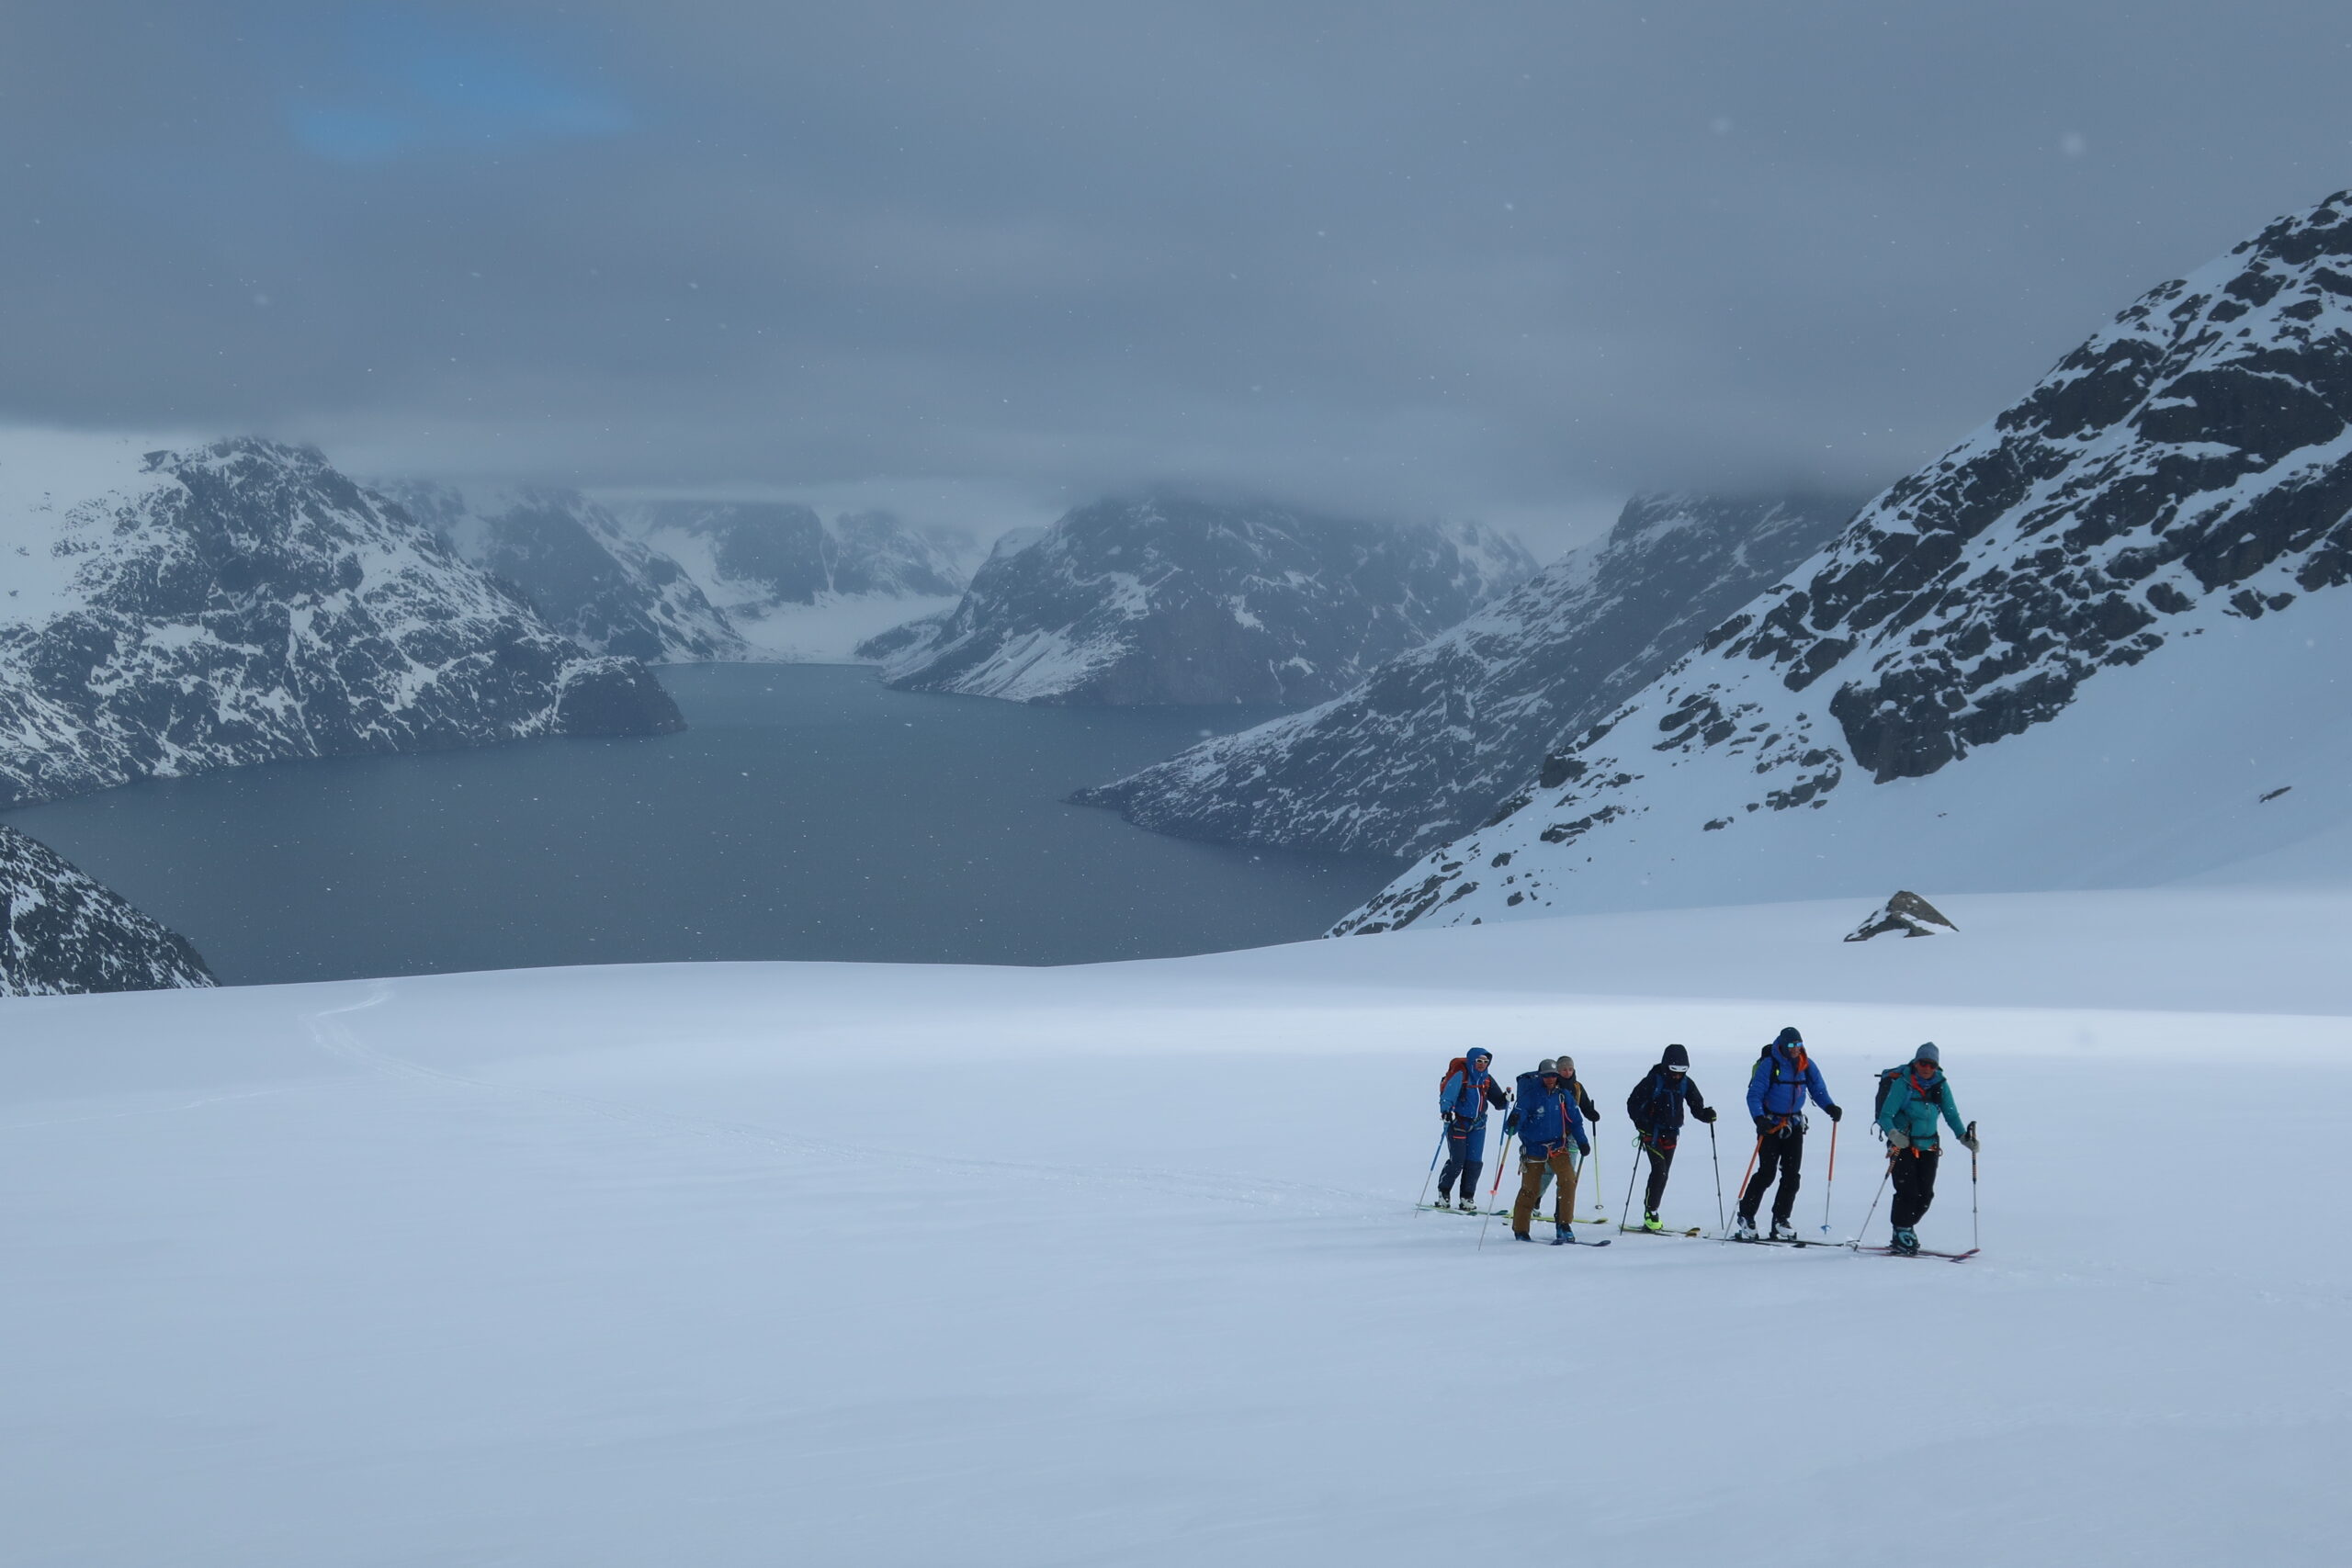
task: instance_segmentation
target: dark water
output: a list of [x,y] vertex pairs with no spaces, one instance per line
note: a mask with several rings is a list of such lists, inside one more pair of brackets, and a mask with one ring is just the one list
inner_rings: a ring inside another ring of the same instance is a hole
[[1173,753],[1210,727],[1230,730],[1268,716],[1262,710],[1069,710],[888,691],[865,669],[720,664],[662,671],[692,728],[669,738],[533,742],[467,751],[277,764],[145,784],[7,813],[7,818],[192,940],[225,983],[257,983],[584,963],[777,958],[1055,964],[1182,953],[1311,937],[1386,882],[1399,867],[1387,860],[1257,852],[1184,842],[1135,829],[1105,811],[1060,805],[1061,795]]

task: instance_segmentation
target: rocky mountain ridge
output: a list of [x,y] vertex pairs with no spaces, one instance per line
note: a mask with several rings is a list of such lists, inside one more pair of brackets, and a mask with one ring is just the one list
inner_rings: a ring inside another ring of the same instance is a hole
[[1633,498],[1606,538],[1575,550],[1446,632],[1381,664],[1355,689],[1318,707],[1209,741],[1123,780],[1077,792],[1074,801],[1114,807],[1136,824],[1188,838],[1362,852],[1415,853],[1480,824],[1536,771],[1547,750],[1605,715],[1694,644],[1711,626],[1821,546],[1855,510],[1850,502],[1808,498],[1729,498],[1665,493]]
[[679,564],[624,528],[611,512],[574,490],[540,486],[467,490],[434,481],[379,480],[370,484],[439,534],[461,558],[518,590],[548,626],[592,652],[632,658],[650,664],[728,660],[746,657],[746,643]]
[[1095,502],[1071,511],[1032,541],[1009,543],[989,557],[953,611],[865,645],[894,686],[1028,702],[1086,705],[1314,703],[1344,692],[1380,662],[1432,637],[1530,574],[1534,565],[1516,541],[1476,524],[1377,525],[1328,518],[1280,507],[1164,495]]
[[1551,757],[1499,821],[1439,849],[1336,929],[1366,931],[1659,897],[1716,902],[1730,883],[1770,864],[1790,897],[1821,891],[1825,874],[1884,884],[1852,846],[1915,856],[1948,830],[1950,864],[2065,865],[2089,876],[2127,821],[2181,861],[2177,824],[2210,817],[2216,833],[2265,815],[2316,809],[2280,791],[2262,753],[2290,739],[2307,760],[2341,747],[2341,705],[2319,647],[2341,648],[2348,617],[2337,594],[2352,569],[2352,192],[2270,224],[2213,264],[2149,291],[1979,432],[1871,502],[1831,546],[1709,632],[1699,649]]
[[596,656],[548,629],[537,615],[400,509],[336,471],[317,451],[245,438],[145,453],[121,439],[19,432],[0,436],[0,546],[10,569],[0,607],[0,807],[53,798],[139,780],[279,759],[467,746],[536,736],[656,733],[684,727],[674,705],[637,660]]
[[208,987],[216,983],[203,961],[190,944],[34,840],[7,826],[0,826],[0,995],[12,997]]

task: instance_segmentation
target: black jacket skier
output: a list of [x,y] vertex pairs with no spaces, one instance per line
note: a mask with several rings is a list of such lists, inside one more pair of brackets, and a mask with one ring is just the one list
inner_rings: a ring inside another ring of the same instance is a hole
[[1668,1044],[1659,1061],[1628,1096],[1625,1109],[1636,1130],[1638,1148],[1648,1157],[1650,1170],[1645,1194],[1645,1230],[1663,1230],[1658,1210],[1687,1109],[1700,1122],[1711,1123],[1717,1118],[1688,1075],[1689,1056],[1683,1044]]

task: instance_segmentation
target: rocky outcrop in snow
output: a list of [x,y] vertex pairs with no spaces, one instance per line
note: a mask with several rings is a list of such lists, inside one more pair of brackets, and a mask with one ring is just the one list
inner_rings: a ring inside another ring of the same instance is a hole
[[636,660],[594,657],[560,635],[401,510],[337,472],[315,451],[236,439],[193,450],[144,452],[119,439],[14,432],[0,439],[0,547],[8,566],[0,610],[0,807],[73,795],[142,778],[288,758],[457,747],[535,736],[652,733],[683,728],[675,705]]
[[1957,931],[1957,927],[1923,897],[1907,890],[1899,890],[1842,940],[1849,942],[1866,942],[1883,934],[1898,933],[1907,939]]
[[516,588],[550,627],[593,652],[623,656],[655,664],[735,660],[747,655],[744,641],[678,563],[624,529],[611,513],[573,490],[541,488],[467,491],[436,482],[392,480],[371,484],[437,532],[464,558]]
[[1317,517],[1272,506],[1229,504],[1165,496],[1099,502],[1072,511],[1034,541],[992,554],[952,613],[914,632],[885,666],[885,678],[897,687],[1064,705],[1301,704],[1322,701],[1353,685],[1379,662],[1424,641],[1528,575],[1533,564],[1515,541],[1477,525],[1382,525]]
[[216,981],[188,942],[145,915],[46,847],[12,828],[0,825],[0,995],[23,996],[210,987]]
[[1820,547],[1856,510],[1849,501],[1656,495],[1633,499],[1606,539],[1572,552],[1455,627],[1378,667],[1355,689],[1325,705],[1207,742],[1122,781],[1078,792],[1077,802],[1112,807],[1136,824],[1182,837],[1356,852],[1413,853],[1480,824],[1535,772],[1547,750],[1612,710],[1695,643],[1709,627]]
[[[2087,865],[2086,852],[2152,791],[2164,792],[2172,832],[2211,802],[2252,795],[2244,778],[2215,773],[2191,726],[2245,727],[2267,746],[2273,733],[2329,728],[2298,704],[2324,694],[2305,643],[2340,636],[2333,593],[2352,571],[2352,192],[2277,221],[2211,265],[2148,292],[1983,430],[1872,502],[1830,547],[1710,632],[1700,649],[1557,753],[1502,820],[1436,852],[1338,929],[1358,931],[1542,911],[1566,897],[1645,897],[1653,876],[1690,895],[1767,854],[1794,877],[1927,802],[1962,802],[1945,774],[2003,776],[2002,753],[2042,757],[2035,780],[2005,779],[2007,798],[1971,797],[1988,818],[2044,790],[2077,803],[2063,831],[1962,845],[2024,865],[2039,855]],[[2131,694],[2137,731],[2107,716],[2086,730],[2076,706],[2109,691]],[[2205,681],[2175,689],[2137,680],[2137,665],[2204,662]],[[1839,838],[1781,828],[1836,805]],[[1938,831],[1944,813],[1915,810],[1901,825],[1914,845]],[[2285,615],[2311,635],[2266,638],[2248,624]],[[2137,776],[2121,773],[2151,752],[2169,761]],[[2254,749],[2231,741],[2238,767]]]
[[653,549],[678,563],[760,656],[788,660],[849,660],[857,643],[912,617],[946,609],[968,581],[969,539],[952,531],[913,528],[888,512],[847,513],[826,522],[811,508],[798,503],[666,501],[625,507],[619,517]]

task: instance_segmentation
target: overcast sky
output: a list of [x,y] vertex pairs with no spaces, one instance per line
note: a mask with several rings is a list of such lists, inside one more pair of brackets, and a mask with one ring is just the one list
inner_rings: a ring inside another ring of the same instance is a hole
[[1255,491],[1337,510],[1488,517],[1546,537],[1638,487],[1876,487],[1957,440],[2131,298],[2352,180],[2352,6],[2185,4],[1281,4],[496,3],[440,6],[74,2],[0,7],[0,420],[79,427],[266,433],[317,441],[347,467],[635,487],[898,497],[939,521],[1026,521],[1102,491],[1162,481]]

